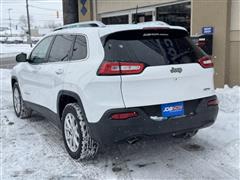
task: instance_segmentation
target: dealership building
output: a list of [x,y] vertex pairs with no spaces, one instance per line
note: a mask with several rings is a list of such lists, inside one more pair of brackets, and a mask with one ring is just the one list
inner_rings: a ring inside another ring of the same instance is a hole
[[[215,85],[218,87],[223,87],[225,83],[231,86],[240,85],[240,0],[78,0],[78,21],[99,20],[106,24],[128,24],[137,22],[156,21],[163,21],[171,25],[176,25],[185,27],[190,32],[191,36],[201,35],[203,33],[210,33],[213,35],[212,52],[212,56],[215,66]],[[203,32],[205,28],[210,32]]]

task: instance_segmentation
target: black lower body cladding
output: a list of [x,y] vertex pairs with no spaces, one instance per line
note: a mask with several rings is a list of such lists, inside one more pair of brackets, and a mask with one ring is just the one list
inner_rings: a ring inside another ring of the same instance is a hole
[[[89,123],[89,126],[92,137],[96,140],[102,145],[107,145],[129,138],[136,136],[142,136],[146,135],[148,136],[164,134],[179,133],[207,127],[211,125],[215,122],[218,112],[218,105],[213,105],[209,106],[208,102],[217,98],[216,96],[213,96],[184,102],[185,115],[180,117],[176,117],[165,119],[160,118],[156,119],[153,117],[161,117],[160,105],[133,108],[115,109],[109,110],[104,114],[99,122],[95,123]],[[123,112],[137,112],[138,116],[124,120],[112,120],[111,115],[115,113],[121,113]]]

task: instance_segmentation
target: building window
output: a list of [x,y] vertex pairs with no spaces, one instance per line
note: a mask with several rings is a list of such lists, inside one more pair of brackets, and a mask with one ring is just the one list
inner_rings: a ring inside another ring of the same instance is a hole
[[149,12],[139,13],[138,12],[136,17],[136,13],[132,15],[132,21],[133,23],[136,22],[134,23],[145,22],[152,21],[153,20],[152,17],[152,11]]
[[118,16],[108,17],[102,18],[102,22],[105,24],[128,24],[128,15],[121,15],[123,16]]
[[159,7],[156,10],[156,18],[157,20],[165,22],[171,25],[183,26],[184,27],[190,32],[190,28],[191,10],[191,6],[190,2],[185,2],[187,3],[184,3]]

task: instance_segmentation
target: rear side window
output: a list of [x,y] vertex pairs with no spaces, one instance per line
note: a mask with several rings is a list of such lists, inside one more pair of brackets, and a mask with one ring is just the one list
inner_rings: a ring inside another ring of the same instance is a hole
[[105,54],[105,60],[110,61],[137,62],[141,62],[149,66],[153,66],[175,64],[195,63],[200,58],[206,54],[193,44],[186,31],[182,30],[161,29],[159,30],[139,30],[127,31],[119,32],[111,34],[104,38],[102,40],[104,46]]
[[73,49],[71,60],[79,60],[83,59],[87,57],[87,45],[86,38],[84,36],[78,35],[77,34]]
[[69,54],[74,40],[74,36],[70,35],[57,35],[53,43],[52,48],[49,55],[49,62],[65,61],[68,60]]

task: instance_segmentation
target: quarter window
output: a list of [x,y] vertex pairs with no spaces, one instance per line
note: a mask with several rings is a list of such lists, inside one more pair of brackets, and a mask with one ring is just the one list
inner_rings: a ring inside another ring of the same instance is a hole
[[46,38],[41,41],[34,49],[31,54],[30,58],[30,62],[33,63],[41,63],[46,62],[46,57],[48,50],[53,38],[53,36],[50,36]]
[[76,39],[74,45],[72,56],[71,60],[80,60],[86,58],[87,54],[87,45],[86,38],[83,36],[76,36]]
[[49,55],[49,62],[65,61],[68,60],[68,59],[72,44],[74,40],[74,36],[70,35],[57,35],[52,46],[52,48]]

